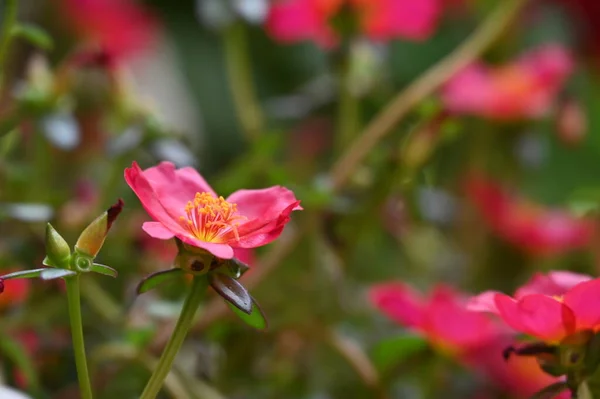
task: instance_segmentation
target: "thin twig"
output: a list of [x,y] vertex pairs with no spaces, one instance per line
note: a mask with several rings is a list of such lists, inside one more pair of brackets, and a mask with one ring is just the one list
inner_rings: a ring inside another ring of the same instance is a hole
[[339,190],[348,180],[363,160],[380,140],[392,131],[401,119],[412,109],[451,77],[473,61],[492,44],[511,23],[527,0],[515,0],[507,1],[503,0],[480,27],[453,52],[433,66],[418,79],[397,95],[387,107],[376,116],[349,148],[334,165],[330,174],[330,183],[333,191]]

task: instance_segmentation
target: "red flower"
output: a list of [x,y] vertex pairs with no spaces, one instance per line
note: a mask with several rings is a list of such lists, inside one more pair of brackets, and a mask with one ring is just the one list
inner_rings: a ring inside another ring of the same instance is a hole
[[413,329],[423,335],[435,346],[445,352],[450,352],[464,365],[484,375],[498,386],[522,398],[526,398],[557,380],[546,374],[540,369],[535,359],[513,356],[506,362],[501,353],[514,342],[505,328],[485,315],[470,311],[466,308],[467,300],[463,295],[444,285],[438,285],[428,297],[424,297],[403,283],[384,283],[371,288],[369,295],[371,302],[387,316],[403,325]]
[[565,272],[554,272],[544,276],[539,274],[523,287],[515,292],[514,298],[498,292],[489,291],[472,298],[468,306],[470,310],[490,312],[498,315],[509,326],[515,330],[538,338],[543,341],[554,343],[560,342],[564,338],[579,331],[588,330],[597,330],[600,326],[600,308],[594,305],[600,301],[600,279],[591,279],[591,277]]
[[269,243],[277,238],[290,218],[290,212],[302,209],[291,190],[279,186],[258,190],[240,190],[235,192],[226,199],[218,197],[198,172],[189,167],[176,170],[172,163],[166,162],[142,171],[135,161],[131,168],[125,169],[125,179],[140,200],[146,211],[156,221],[144,223],[142,227],[150,236],[161,239],[178,238],[188,245],[201,248],[220,258],[229,259],[233,257],[235,248],[255,248]]
[[592,238],[593,226],[591,222],[583,219],[577,219],[566,212],[558,209],[547,209],[522,199],[512,196],[495,183],[482,178],[474,177],[467,181],[467,194],[479,210],[485,220],[497,234],[509,242],[533,254],[542,255],[551,255],[560,253],[587,245]]
[[504,120],[510,120],[539,117],[547,113],[556,95],[573,68],[573,62],[567,50],[558,45],[545,45],[522,56],[514,62],[503,66],[494,68],[478,63],[472,64],[454,76],[444,87],[442,93],[442,100],[450,111],[463,114],[471,114],[483,117]]
[[[30,286],[30,281],[27,279],[10,279],[6,280],[0,279],[0,311],[21,304],[28,298]],[[4,275],[13,272],[11,271],[5,271]]]
[[266,24],[267,32],[277,40],[288,43],[306,40],[311,40],[324,47],[332,47],[337,43],[338,37],[330,25],[331,20],[346,5],[351,7],[358,19],[362,31],[373,40],[389,40],[393,38],[401,38],[413,40],[424,40],[432,34],[439,16],[441,7],[439,0],[423,0],[417,1],[403,0],[282,0],[276,2],[271,6]]
[[157,23],[145,9],[129,0],[62,0],[63,8],[70,24],[84,37],[97,45],[112,58],[120,58],[134,52],[147,47],[152,41],[157,30]]

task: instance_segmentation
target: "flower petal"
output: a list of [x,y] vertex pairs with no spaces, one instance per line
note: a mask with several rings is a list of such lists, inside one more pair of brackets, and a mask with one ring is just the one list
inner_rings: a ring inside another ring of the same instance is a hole
[[471,311],[480,312],[487,312],[495,314],[499,314],[499,311],[496,305],[495,296],[502,293],[495,291],[486,291],[471,298],[467,301],[466,308]]
[[553,271],[546,274],[541,273],[537,273],[523,286],[516,291],[514,297],[517,299],[521,298],[526,295],[535,294],[541,294],[551,296],[562,296],[571,288],[582,282],[593,279],[591,276],[565,271]]
[[174,237],[174,233],[169,229],[165,227],[162,223],[158,222],[146,222],[142,224],[142,228],[146,233],[152,237],[157,239],[166,240],[170,239]]
[[162,162],[158,165],[147,169],[142,172],[165,209],[169,211],[175,219],[185,215],[185,207],[188,202],[193,200],[196,193],[208,192],[216,196],[215,192],[199,173],[191,167],[187,167],[176,169],[174,164],[170,162]]
[[369,290],[368,295],[370,302],[387,316],[393,320],[405,326],[420,329],[423,325],[425,307],[422,296],[410,287],[404,284],[403,283],[386,283],[373,286]]
[[572,311],[562,303],[553,298],[548,296],[535,294],[526,296],[517,301],[504,294],[497,294],[495,298],[496,305],[503,320],[511,327],[516,330],[533,336],[545,341],[558,341],[573,332],[575,327],[575,318]]
[[179,232],[183,234],[186,233],[178,222],[165,208],[158,197],[152,186],[137,163],[133,162],[132,167],[125,169],[125,180],[138,197],[144,208],[147,212],[154,220],[159,222],[165,227],[175,233]]
[[575,315],[577,325],[577,329],[593,329],[600,325],[600,294],[600,278],[580,283],[567,292],[564,296],[564,303],[572,310]]
[[486,315],[470,311],[464,306],[464,298],[449,287],[438,285],[434,290],[426,310],[425,323],[424,328],[433,339],[446,347],[454,348],[462,352],[467,349],[483,345],[496,338],[502,333],[502,329],[491,318]]
[[196,247],[201,248],[209,252],[213,255],[219,258],[224,259],[230,259],[234,257],[234,251],[232,247],[227,244],[206,242],[190,236],[188,234],[183,236],[178,236],[183,242],[189,245]]
[[290,219],[289,214],[295,210],[302,210],[300,203],[291,191],[279,186],[259,190],[239,190],[232,194],[227,200],[238,205],[238,214],[248,218],[247,222],[241,224],[237,229],[237,237],[231,231],[226,242],[235,247],[244,248],[251,248],[265,245],[277,238],[281,233],[285,225]]

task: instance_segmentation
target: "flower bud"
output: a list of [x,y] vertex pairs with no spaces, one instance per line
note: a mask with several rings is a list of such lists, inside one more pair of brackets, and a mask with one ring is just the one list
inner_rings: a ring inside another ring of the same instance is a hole
[[75,247],[78,252],[83,253],[90,256],[95,257],[101,248],[108,232],[112,225],[112,224],[122,210],[124,204],[121,198],[105,212],[88,225],[78,238]]
[[71,253],[68,243],[65,240],[53,227],[49,222],[46,227],[46,257],[44,261],[45,265],[53,267],[62,267],[69,257]]
[[0,278],[0,293],[3,293],[5,288],[4,281],[4,279]]

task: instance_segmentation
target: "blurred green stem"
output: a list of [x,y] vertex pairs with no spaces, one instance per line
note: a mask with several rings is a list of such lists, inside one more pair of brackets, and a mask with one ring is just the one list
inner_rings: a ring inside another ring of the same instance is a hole
[[183,305],[181,313],[174,330],[161,356],[157,366],[149,380],[143,392],[139,399],[154,399],[160,391],[164,381],[169,373],[176,357],[192,324],[196,312],[204,295],[207,285],[207,280],[205,276],[194,276],[193,282],[189,293]]
[[72,339],[78,377],[82,399],[92,399],[92,391],[87,364],[84,341],[81,312],[80,299],[80,292],[79,275],[69,277],[65,278],[67,294],[69,315],[72,335]]
[[2,10],[3,13],[2,28],[0,35],[0,87],[1,89],[5,73],[5,60],[10,44],[12,37],[12,31],[15,25],[17,18],[17,0],[5,0],[4,6]]
[[405,115],[456,73],[473,61],[497,39],[511,23],[527,0],[501,0],[494,11],[490,14],[483,24],[452,53],[433,66],[404,90],[397,95],[366,127],[360,136],[358,136],[333,167],[330,173],[331,185],[334,191],[339,190],[355,172],[356,168],[385,135],[389,133]]
[[[339,76],[339,97],[336,126],[336,152],[341,155],[358,133],[359,123],[360,102],[358,97],[352,90],[352,80],[353,76],[352,71],[352,58],[351,54],[347,54],[343,63],[341,66]],[[353,51],[349,48],[348,52]]]
[[264,122],[264,117],[257,99],[252,77],[252,71],[245,28],[241,23],[236,23],[229,28],[223,36],[225,52],[225,57],[230,89],[233,96],[235,109],[244,134],[249,141],[256,140],[259,136],[263,128]]
[[121,311],[119,306],[101,286],[93,279],[84,279],[81,283],[83,296],[87,301],[103,318],[111,323],[118,323],[121,317]]

